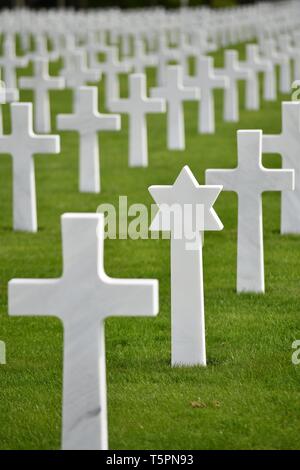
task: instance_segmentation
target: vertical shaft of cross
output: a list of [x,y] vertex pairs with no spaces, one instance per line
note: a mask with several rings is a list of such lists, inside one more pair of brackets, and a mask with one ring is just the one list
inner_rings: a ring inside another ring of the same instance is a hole
[[227,122],[237,122],[238,120],[239,109],[238,96],[238,88],[235,82],[230,81],[230,83],[224,95],[224,120]]
[[43,133],[47,133],[51,131],[51,120],[50,103],[50,99],[45,91],[37,87],[35,94],[35,111],[34,115],[35,127],[35,131]]
[[212,94],[214,92],[210,92],[206,92],[201,94],[201,103],[198,109],[198,133],[205,133],[210,134],[215,132],[215,115],[214,102],[214,98]]
[[245,185],[244,189],[239,192],[238,203],[238,231],[237,235],[238,239],[237,276],[237,292],[248,292],[265,293],[264,269],[263,228],[262,199],[262,194],[263,188],[259,187],[255,193],[251,187],[254,181],[259,181],[259,177],[262,148],[262,132],[255,132],[239,131],[237,137],[237,141],[239,165],[239,169],[249,176],[249,186]]
[[177,109],[182,107],[181,103],[173,102],[175,103],[169,102],[168,105],[169,108],[167,114],[167,129],[168,149],[185,149],[185,142],[184,121],[184,114],[181,109]]
[[[294,191],[285,191],[281,193],[281,234],[300,234],[300,183],[299,185],[300,177],[300,173],[299,168],[294,168],[295,174],[295,182],[296,182]],[[284,163],[284,158],[283,160],[282,168],[288,169],[291,167]]]
[[145,114],[136,112],[129,115],[129,167],[148,167],[148,142],[147,125],[146,118]]
[[172,234],[171,237],[171,285],[178,288],[171,288],[172,358],[172,365],[197,365],[206,366],[205,325],[204,310],[203,274],[202,257],[202,246],[201,239],[199,238],[197,250],[187,250],[186,246],[187,240],[183,237],[179,239]]
[[[62,448],[66,450],[108,450],[107,423],[106,382],[105,347],[104,322],[99,319],[96,325],[92,320],[85,323],[84,330],[81,323],[65,323],[64,340],[64,369],[63,374],[64,378],[63,413],[63,425]],[[94,372],[99,370],[99,374]]]
[[246,101],[245,105],[247,110],[253,110],[257,111],[260,109],[260,105],[259,84],[259,78],[256,72],[254,72],[252,76],[252,80],[247,80],[246,83],[246,96],[245,101]]
[[79,168],[79,187],[81,192],[100,193],[100,176],[99,153],[99,141],[98,134],[95,132],[90,134],[81,134],[80,137]]
[[110,109],[110,104],[112,100],[116,99],[120,95],[119,86],[119,78],[117,74],[106,74],[105,79],[105,100],[106,108]]
[[[238,200],[238,235],[237,278],[237,292],[251,292],[264,293],[265,289],[264,270],[263,228],[262,207],[261,194],[248,194],[245,191],[245,194],[240,194]],[[251,197],[251,204],[249,204],[249,197]],[[253,223],[254,220],[258,222]]]
[[26,149],[22,148],[21,151],[23,153],[22,157],[16,156],[13,160],[13,228],[17,231],[37,232],[37,220],[36,197],[35,178],[34,161],[31,155],[26,155]]
[[276,101],[277,97],[277,90],[276,88],[277,84],[277,80],[276,75],[273,69],[272,64],[271,67],[270,67],[265,71],[263,81],[264,79],[264,100],[267,101]]

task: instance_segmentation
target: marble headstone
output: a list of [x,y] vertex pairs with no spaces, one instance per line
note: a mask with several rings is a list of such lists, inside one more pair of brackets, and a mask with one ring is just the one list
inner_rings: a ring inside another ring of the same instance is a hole
[[62,321],[64,328],[63,406],[63,418],[62,449],[67,450],[106,450],[108,446],[105,344],[104,322],[106,318],[112,316],[155,316],[158,312],[158,282],[153,280],[115,279],[108,276],[104,270],[104,214],[63,214],[62,219],[63,276],[56,279],[14,279],[9,282],[8,293],[8,303],[9,315],[18,316],[55,316]]
[[[150,186],[149,191],[158,206],[159,210],[151,224],[150,231],[171,231],[171,340],[172,354],[171,361],[173,366],[183,366],[206,365],[205,327],[204,306],[203,277],[202,250],[202,232],[209,230],[221,230],[223,226],[214,210],[213,205],[221,190],[221,186],[200,186],[189,168],[185,165],[173,185]],[[200,215],[196,218],[196,213],[200,207]]]
[[263,229],[262,198],[262,193],[266,191],[285,191],[294,189],[294,170],[269,169],[262,167],[262,130],[244,130],[238,132],[238,165],[236,169],[206,170],[206,183],[223,185],[224,191],[235,191],[238,196],[238,246],[237,269],[237,292],[243,292],[264,293],[265,289],[264,268]]

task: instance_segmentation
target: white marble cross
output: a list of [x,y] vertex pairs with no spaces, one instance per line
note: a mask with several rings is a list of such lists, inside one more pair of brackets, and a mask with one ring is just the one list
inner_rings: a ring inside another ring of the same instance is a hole
[[21,89],[26,89],[33,90],[34,96],[34,125],[35,131],[42,133],[47,133],[51,132],[51,114],[50,105],[49,90],[62,90],[65,86],[65,80],[61,77],[49,77],[49,66],[48,59],[40,58],[34,60],[34,77],[21,77],[19,81],[19,85]]
[[78,131],[80,140],[79,151],[79,190],[83,192],[100,193],[100,188],[99,146],[99,140],[98,131],[112,131],[121,129],[121,119],[119,115],[114,115],[102,114],[98,112],[98,91],[97,87],[80,87],[75,91],[74,110],[74,114],[57,116],[57,126],[58,130]]
[[298,30],[297,29],[294,33],[293,37],[295,46],[294,48],[295,50],[294,57],[294,77],[296,80],[299,79],[300,75],[300,31]]
[[99,68],[101,71],[101,73],[105,75],[105,101],[106,107],[110,110],[110,106],[111,102],[119,98],[120,94],[119,87],[119,74],[124,73],[128,73],[131,69],[131,65],[127,62],[124,61],[120,62],[118,58],[117,52],[117,48],[111,47],[106,53],[106,62],[99,62]]
[[264,270],[263,234],[262,193],[266,191],[279,191],[292,190],[294,186],[294,170],[267,169],[262,166],[262,130],[244,130],[238,132],[238,166],[234,169],[206,170],[206,184],[221,184],[225,191],[235,191],[238,196],[238,246],[237,269],[237,292],[243,292],[264,293],[265,289]]
[[32,104],[28,103],[13,103],[11,106],[11,126],[12,130],[11,134],[3,135],[0,136],[0,154],[9,154],[12,156],[13,166],[13,226],[14,230],[33,232],[37,232],[36,194],[35,185],[34,163],[33,156],[36,154],[60,153],[60,141],[59,136],[42,135],[42,136],[34,134],[32,126],[33,117],[32,114]]
[[16,55],[15,46],[15,41],[11,38],[7,38],[4,43],[4,49],[3,54],[0,58],[0,66],[3,70],[3,75],[5,83],[6,88],[12,90],[17,89],[17,85],[16,70],[19,68],[25,68],[28,64],[28,57],[20,57]]
[[239,98],[238,81],[241,80],[253,80],[254,73],[249,70],[245,70],[240,66],[238,56],[238,52],[235,50],[225,50],[224,55],[224,60],[225,64],[223,69],[215,69],[216,74],[228,77],[228,85],[225,89],[224,116],[224,120],[227,122],[238,122],[239,118]]
[[112,279],[104,272],[104,214],[63,214],[62,219],[63,273],[62,278],[52,279],[14,279],[9,282],[8,295],[9,315],[18,316],[56,316],[64,323],[63,410],[63,427],[62,446],[64,450],[106,450],[108,445],[106,384],[105,341],[104,322],[107,317],[116,316],[155,316],[158,312],[158,282],[154,280]]
[[291,89],[292,80],[291,75],[291,62],[289,57],[286,53],[282,52],[277,49],[276,42],[272,38],[264,41],[261,47],[262,52],[265,57],[270,60],[275,65],[279,66],[279,72],[280,70],[279,79],[279,88],[281,93],[290,93]]
[[248,109],[252,109],[259,110],[259,78],[258,73],[262,72],[264,79],[264,99],[267,101],[275,101],[277,98],[276,77],[274,65],[272,63],[269,59],[260,55],[259,50],[259,46],[256,44],[246,44],[246,59],[244,63],[251,69],[256,72],[253,86],[254,88],[252,92],[251,83],[247,84],[247,88],[246,103]]
[[163,86],[165,82],[166,74],[166,69],[170,61],[181,61],[182,63],[182,58],[183,54],[185,55],[183,50],[179,50],[175,48],[170,48],[167,43],[166,34],[161,33],[158,39],[159,43],[158,46],[158,50],[157,55],[158,53],[157,72],[157,86]]
[[214,210],[213,205],[221,190],[221,186],[200,186],[189,168],[185,165],[174,184],[170,186],[150,186],[149,191],[158,206],[159,210],[151,224],[150,231],[171,231],[171,337],[172,357],[171,361],[173,366],[179,365],[190,366],[198,365],[206,366],[205,327],[203,281],[202,244],[202,232],[206,230],[221,230],[223,226]]
[[110,103],[110,110],[114,112],[127,113],[129,116],[129,166],[134,167],[148,167],[148,162],[147,126],[146,119],[146,114],[151,113],[158,113],[166,111],[165,101],[158,98],[147,98],[146,77],[144,74],[131,74],[129,77],[129,98],[116,100]]
[[168,66],[166,72],[166,79],[164,85],[158,88],[153,88],[151,91],[151,97],[166,99],[167,106],[167,133],[168,137],[167,141],[169,150],[185,150],[185,130],[183,101],[200,100],[200,90],[196,87],[185,87],[183,84],[183,77],[182,68],[179,66],[173,65],[175,66]]
[[6,86],[5,82],[1,80],[1,70],[0,72],[0,85],[1,101],[2,105],[4,103],[10,103],[14,102],[19,101],[20,96],[19,91],[17,88],[13,88],[11,89],[6,87]]
[[102,42],[100,43],[91,37],[89,35],[88,40],[88,42],[83,46],[83,50],[85,50],[87,54],[88,58],[88,63],[91,68],[99,69],[100,62],[99,61],[99,54],[105,54],[109,51],[110,47],[111,46],[108,46]]
[[[8,89],[5,87],[5,83],[0,79],[0,135],[3,134],[3,120],[2,109],[1,105],[3,104],[10,103],[17,101],[19,101],[19,90],[15,89]],[[1,70],[0,72],[0,78],[1,76]]]
[[[293,62],[294,76],[296,80],[298,78],[297,74],[299,69],[299,67],[300,44],[296,42],[294,45],[292,42],[292,36],[287,33],[283,33],[278,38],[278,45],[280,53],[283,54],[284,57],[289,58],[290,73],[289,81],[291,85],[292,79],[292,70],[291,65]],[[287,94],[289,91],[286,87]]]
[[214,74],[213,58],[208,56],[198,56],[196,63],[196,76],[187,76],[185,79],[185,83],[191,86],[199,87],[201,94],[201,101],[199,102],[198,121],[198,129],[199,133],[212,134],[215,132],[215,116],[214,97],[213,90],[218,88],[225,89],[229,87],[229,80],[226,75],[222,76]]
[[82,50],[78,50],[72,51],[66,57],[66,66],[61,70],[60,75],[65,79],[67,88],[77,88],[83,86],[89,82],[95,82],[99,81],[101,77],[101,73],[98,69],[94,69],[88,68],[87,63],[87,59],[86,52]]
[[251,77],[253,78],[250,80],[246,80],[245,85],[245,109],[250,110],[258,111],[260,108],[260,90],[259,75],[255,68],[246,61],[240,61],[239,65],[242,70],[252,72]]
[[133,57],[127,58],[127,63],[130,64],[135,73],[145,73],[145,69],[148,67],[153,67],[157,65],[158,61],[158,57],[154,54],[150,54],[145,52],[145,46],[143,41],[139,39],[135,39],[134,53]]
[[48,36],[43,33],[35,33],[34,36],[35,50],[32,52],[27,53],[26,57],[34,61],[37,59],[41,58],[46,59],[49,61],[54,61],[58,60],[59,56],[59,55],[58,51],[49,51],[48,46]]
[[58,53],[60,57],[63,61],[64,66],[67,66],[67,62],[71,60],[70,54],[78,50],[75,34],[69,31],[64,33],[56,34],[58,33],[52,34],[52,40],[53,46]]
[[280,154],[282,157],[282,168],[287,169],[294,169],[295,173],[295,191],[282,191],[281,198],[281,234],[300,234],[300,102],[282,102],[282,130],[281,134],[275,135],[263,135],[262,148],[262,153],[269,153]]

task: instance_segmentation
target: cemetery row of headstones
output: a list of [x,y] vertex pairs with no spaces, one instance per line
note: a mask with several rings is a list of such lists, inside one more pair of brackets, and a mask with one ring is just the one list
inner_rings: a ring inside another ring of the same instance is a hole
[[[4,82],[1,88],[1,103],[11,103],[11,134],[5,134],[0,118],[0,153],[11,154],[13,161],[13,230],[38,231],[33,156],[37,154],[60,153],[60,137],[52,134],[49,90],[73,89],[73,114],[57,116],[56,129],[79,132],[79,191],[99,193],[101,188],[98,137],[100,131],[121,129],[121,114],[129,114],[129,167],[148,167],[146,114],[167,112],[167,145],[170,150],[183,150],[185,146],[184,114],[183,101],[198,101],[198,133],[215,133],[214,89],[219,88],[224,90],[224,121],[238,123],[240,110],[238,84],[241,79],[245,82],[245,105],[248,110],[260,110],[260,74],[263,79],[263,99],[276,101],[278,92],[289,93],[293,79],[300,78],[299,5],[293,1],[275,8],[265,4],[216,12],[208,9],[184,9],[175,13],[158,9],[123,13],[118,10],[98,11],[91,13],[64,11],[34,13],[26,10],[3,12],[0,16],[0,26],[3,37],[3,51],[0,61]],[[282,104],[282,133],[278,135],[263,135],[262,131],[238,131],[238,167],[231,170],[206,170],[206,185],[199,185],[189,168],[185,166],[172,186],[151,186],[149,190],[159,208],[150,230],[171,230],[172,365],[206,365],[202,255],[203,233],[207,230],[221,230],[223,226],[212,206],[222,190],[236,192],[239,199],[238,227],[237,292],[264,293],[263,233],[261,196],[263,191],[282,191],[281,232],[300,234],[300,191],[298,154],[300,150],[300,103],[287,102]],[[111,279],[105,274],[103,266],[104,216],[100,214],[63,214],[62,219],[63,275],[60,279],[12,280],[9,284],[9,315],[55,315],[64,323],[63,449],[104,449],[108,446],[106,402],[104,319],[113,315],[156,315],[158,311],[158,284],[156,280]],[[162,224],[164,211],[173,204],[204,207],[203,222],[192,251],[185,248],[187,240],[175,238],[172,226]],[[262,164],[262,154],[276,151],[282,154],[282,169],[265,169]],[[225,47],[223,68],[216,68],[209,53]],[[128,98],[121,98],[119,77],[121,73],[129,74]],[[34,90],[34,104],[18,102],[20,89]],[[147,67],[156,68],[156,84],[147,95]],[[246,60],[240,61],[237,51],[229,47],[239,42],[246,42]],[[98,82],[105,92],[105,114],[98,112]],[[19,70],[33,62],[33,76],[18,77]],[[61,63],[59,76],[49,76],[49,63]],[[189,65],[192,58],[195,63],[195,74],[190,73]]]

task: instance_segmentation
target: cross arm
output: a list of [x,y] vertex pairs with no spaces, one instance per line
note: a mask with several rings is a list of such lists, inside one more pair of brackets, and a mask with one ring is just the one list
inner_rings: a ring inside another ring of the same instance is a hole
[[280,134],[276,135],[263,135],[262,138],[262,153],[277,153],[281,154],[282,152],[282,136],[283,135]]
[[224,191],[235,191],[235,183],[238,178],[237,171],[236,169],[210,169],[205,171],[205,180],[207,185],[219,185],[223,186]]
[[188,101],[191,100],[196,100],[200,99],[201,95],[201,92],[199,87],[187,87],[182,90],[183,96],[184,96],[184,100]]
[[61,114],[57,116],[56,124],[57,122],[57,129],[60,130],[72,131],[74,130],[78,131],[80,128],[80,121],[79,117],[76,116],[78,115],[70,114]]
[[117,130],[117,131],[121,129],[121,119],[120,115],[112,115],[100,114],[97,116],[101,119],[100,124],[100,130]]
[[164,99],[160,98],[147,98],[146,101],[146,113],[155,113],[166,112],[166,102]]
[[102,297],[101,302],[104,306],[105,316],[156,316],[159,310],[158,287],[158,281],[154,280],[140,279],[141,280],[127,279],[113,279],[105,275],[105,281],[103,278],[107,288],[107,297],[105,303],[105,305]]
[[48,154],[46,153],[53,154],[58,154],[60,151],[60,137],[55,135],[37,135],[39,136],[35,136],[34,145],[34,152],[37,153]]
[[273,68],[272,62],[266,59],[260,58],[258,58],[254,64],[254,69],[255,67],[256,71],[263,72],[272,72]]
[[59,313],[52,301],[55,297],[55,296],[60,279],[47,280],[31,279],[12,279],[8,285],[8,313],[12,316],[53,316],[60,317]]
[[66,85],[66,81],[65,81],[64,77],[56,76],[54,77],[49,77],[49,89],[57,90],[61,90],[65,89]]
[[263,180],[262,187],[265,181],[266,187],[261,190],[264,191],[268,191],[271,186],[273,191],[287,191],[295,189],[295,174],[294,170],[280,170],[264,169],[264,176]]
[[100,81],[102,75],[100,70],[94,69],[88,69],[84,72],[86,73],[85,80],[87,82],[96,82]]
[[214,75],[213,78],[213,88],[228,88],[229,86],[229,81],[228,77],[224,76],[220,75]]
[[128,113],[129,115],[130,111],[130,101],[127,99],[121,99],[117,100],[111,100],[109,104],[109,110],[112,112],[117,112],[126,114]]
[[150,90],[150,94],[151,98],[160,98],[167,99],[167,89],[164,87],[156,87],[158,88],[153,88]]
[[38,84],[39,86],[39,81],[37,80],[33,77],[21,77],[19,80],[19,88],[29,90],[37,88]]
[[242,80],[248,80],[254,78],[254,71],[242,66],[240,66],[236,72],[235,75],[237,79]]

